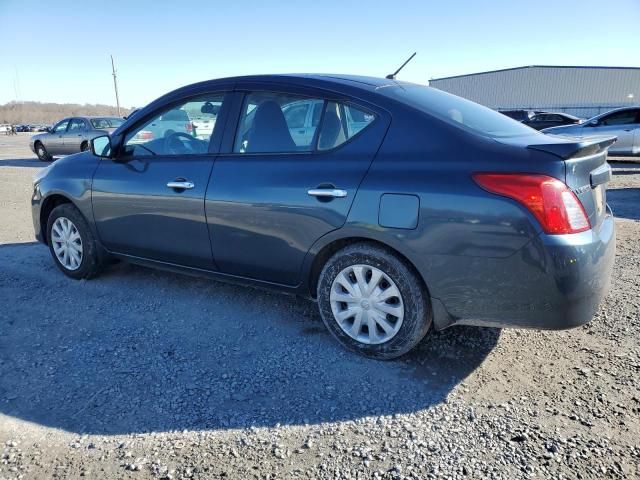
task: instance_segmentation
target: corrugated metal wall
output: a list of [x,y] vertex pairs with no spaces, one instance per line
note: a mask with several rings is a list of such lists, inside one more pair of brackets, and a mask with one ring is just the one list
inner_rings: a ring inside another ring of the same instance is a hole
[[587,118],[608,110],[619,107],[640,104],[640,68],[578,67],[560,67],[532,66],[468,75],[430,80],[430,86],[446,91],[498,110],[511,109],[524,109],[554,111],[561,111]]

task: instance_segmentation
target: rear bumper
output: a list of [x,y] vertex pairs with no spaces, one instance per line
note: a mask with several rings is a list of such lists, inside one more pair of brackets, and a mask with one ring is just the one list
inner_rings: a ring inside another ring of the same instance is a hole
[[[509,259],[496,259],[483,263],[486,272],[474,271],[470,276],[470,283],[467,297],[440,298],[448,317],[435,324],[441,328],[454,324],[545,329],[564,329],[576,327],[589,322],[595,314],[599,305],[609,290],[615,255],[615,223],[611,211],[607,206],[607,215],[598,228],[577,234],[565,235],[541,235]],[[484,285],[478,286],[477,282],[484,274]]]

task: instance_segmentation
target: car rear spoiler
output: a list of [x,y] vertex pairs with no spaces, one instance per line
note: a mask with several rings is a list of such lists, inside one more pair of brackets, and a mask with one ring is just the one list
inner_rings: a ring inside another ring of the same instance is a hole
[[553,154],[565,160],[572,158],[583,157],[597,154],[606,150],[617,140],[617,137],[600,137],[588,139],[571,141],[571,138],[563,142],[544,144],[536,144],[528,145],[527,148],[541,151]]

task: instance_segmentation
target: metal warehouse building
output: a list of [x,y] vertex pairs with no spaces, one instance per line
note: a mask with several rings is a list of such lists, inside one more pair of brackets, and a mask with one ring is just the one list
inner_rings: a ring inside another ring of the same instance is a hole
[[523,109],[566,112],[581,117],[587,118],[614,108],[640,104],[640,68],[614,67],[529,66],[435,79],[429,81],[430,86],[471,100],[497,110]]

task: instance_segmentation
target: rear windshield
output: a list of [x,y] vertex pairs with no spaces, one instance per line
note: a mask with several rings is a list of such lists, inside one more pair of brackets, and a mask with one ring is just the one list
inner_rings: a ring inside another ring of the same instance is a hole
[[533,129],[489,108],[433,88],[411,84],[398,84],[400,85],[381,88],[379,92],[387,96],[451,123],[459,124],[469,129],[487,136],[499,138],[534,134]]
[[187,113],[183,110],[179,109],[175,109],[165,112],[160,119],[160,121],[174,121],[189,122],[189,117]]
[[116,118],[96,118],[94,119],[90,119],[91,125],[92,123],[93,128],[101,129],[106,128],[116,128],[124,123],[124,119]]

